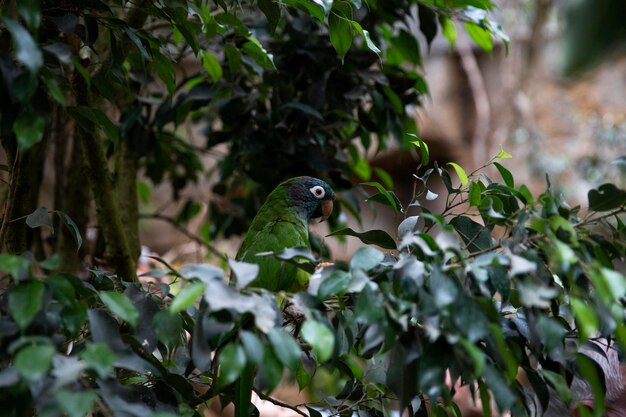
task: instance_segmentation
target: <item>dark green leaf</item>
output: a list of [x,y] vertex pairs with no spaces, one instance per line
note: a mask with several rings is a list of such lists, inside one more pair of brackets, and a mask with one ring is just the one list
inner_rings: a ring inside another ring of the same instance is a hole
[[20,284],[14,287],[9,293],[8,302],[9,312],[22,331],[24,331],[41,308],[43,304],[44,286],[42,282],[37,280],[32,280]]
[[305,321],[301,329],[302,338],[308,343],[310,344],[316,354],[318,363],[322,363],[330,359],[334,350],[335,343],[335,339],[333,331],[329,327],[322,323],[311,319]]
[[269,341],[276,356],[284,366],[294,372],[295,372],[300,361],[301,351],[298,344],[293,337],[280,328],[274,327],[269,331],[268,336]]
[[421,65],[421,57],[419,45],[416,38],[406,30],[401,29],[396,37],[392,38],[391,42],[394,48],[398,50],[406,61],[414,65]]
[[202,51],[201,54],[202,59],[201,60],[204,68],[211,78],[214,83],[218,82],[222,78],[223,72],[222,68],[220,63],[214,55],[207,51]]
[[451,219],[450,222],[463,241],[467,246],[467,250],[472,253],[488,249],[492,246],[491,230],[465,216],[459,216]]
[[512,188],[514,188],[514,180],[513,176],[509,170],[508,170],[503,166],[497,162],[492,163],[494,164],[500,173],[506,185]]
[[246,356],[244,350],[240,345],[233,343],[228,343],[220,353],[219,356],[220,371],[218,377],[218,386],[224,386],[236,380],[241,374],[246,364]]
[[77,253],[82,245],[82,238],[78,227],[72,219],[65,213],[61,211],[55,210],[55,212],[63,222],[72,235],[76,243],[77,247]]
[[455,282],[450,278],[445,275],[442,271],[437,268],[435,268],[432,272],[430,279],[430,292],[433,297],[433,301],[438,308],[442,308],[456,301],[459,291]]
[[310,106],[304,103],[300,102],[293,101],[285,104],[280,109],[286,109],[290,108],[298,110],[305,114],[313,117],[318,120],[323,121],[323,117],[321,113],[317,110]]
[[27,150],[38,143],[42,140],[46,124],[46,119],[34,111],[25,111],[20,113],[13,126],[13,131],[15,134],[21,150]]
[[170,95],[174,94],[176,87],[176,68],[173,62],[157,49],[153,49],[153,68],[165,85]]
[[24,347],[16,355],[14,365],[22,378],[29,383],[35,383],[45,376],[50,368],[55,349],[52,345],[36,345]]
[[[391,192],[385,189],[382,185],[377,182],[371,181],[373,182],[365,182],[360,185],[372,186],[376,188],[379,192],[386,200],[387,204],[396,210],[397,212],[402,213],[403,209],[400,203],[398,198]],[[371,199],[375,197],[370,197]]]
[[41,9],[39,0],[22,0],[17,3],[17,8],[20,15],[29,28],[32,32],[36,32],[39,28],[41,20]]
[[378,297],[376,292],[370,288],[367,284],[358,294],[355,309],[355,317],[358,322],[367,324],[371,324],[383,319],[385,316],[385,311],[383,307],[382,300]]
[[334,232],[326,236],[351,236],[359,238],[363,243],[368,244],[374,244],[386,249],[396,249],[396,242],[390,235],[385,232],[381,230],[374,230],[363,232],[357,232],[349,228],[345,228]]
[[49,210],[45,207],[40,207],[26,217],[26,224],[31,228],[35,228],[43,226],[47,226],[53,229],[52,222],[49,215]]
[[358,268],[363,270],[368,271],[372,269],[382,262],[384,258],[384,254],[378,250],[374,248],[370,247],[364,247],[358,249],[354,254],[350,262],[350,269]]
[[129,298],[124,294],[113,291],[99,291],[99,296],[102,301],[113,313],[129,323],[135,328],[139,319],[139,313]]
[[437,25],[437,17],[433,10],[427,7],[420,4],[418,7],[419,19],[419,26],[420,30],[425,37],[428,45],[430,46],[437,33],[438,28]]
[[626,191],[618,188],[613,184],[607,183],[602,185],[597,189],[593,189],[588,192],[588,201],[590,210],[599,211],[609,211],[618,208],[626,203]]
[[162,310],[155,314],[152,320],[152,326],[154,333],[160,342],[166,345],[169,349],[173,349],[179,342],[183,328],[183,322],[179,314],[173,314],[168,310]]
[[270,0],[259,0],[258,5],[261,10],[267,18],[269,27],[269,31],[273,34],[280,19],[281,14],[280,11],[280,7],[276,1]]
[[334,2],[333,7],[328,18],[328,28],[330,40],[340,59],[343,61],[345,55],[350,48],[353,40],[351,8],[349,4],[342,2]]
[[258,366],[262,366],[263,362],[265,349],[263,344],[259,338],[253,333],[249,331],[242,330],[239,335],[241,341],[248,361],[253,363]]
[[104,112],[96,108],[84,106],[80,106],[76,107],[68,107],[68,112],[79,124],[86,132],[93,132],[97,128],[101,129],[112,143],[117,146],[119,139],[118,127],[110,120]]
[[318,3],[312,0],[283,0],[282,3],[291,6],[296,7],[306,12],[311,16],[317,19],[318,21],[323,23],[325,19],[325,15],[329,10],[329,8],[325,7],[326,1],[323,0]]
[[265,349],[265,353],[263,363],[261,370],[262,374],[267,385],[266,388],[269,391],[273,390],[280,382],[282,378],[283,374],[284,368],[281,362],[277,357],[273,349]]
[[68,417],[83,417],[90,411],[93,404],[98,397],[95,391],[89,391],[75,392],[62,389],[55,392],[55,398]]
[[349,286],[351,277],[349,273],[345,272],[346,271],[335,270],[325,279],[321,283],[319,287],[317,295],[319,299],[324,300],[336,295],[342,294]]
[[79,356],[83,360],[93,369],[94,369],[101,378],[107,377],[116,361],[116,356],[104,343],[100,342],[98,343],[89,343]]

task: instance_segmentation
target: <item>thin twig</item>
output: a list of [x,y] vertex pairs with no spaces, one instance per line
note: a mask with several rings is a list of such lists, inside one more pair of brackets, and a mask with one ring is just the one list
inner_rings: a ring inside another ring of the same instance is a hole
[[267,395],[259,391],[254,390],[259,397],[261,399],[269,402],[280,407],[288,409],[295,412],[304,417],[310,417],[309,415],[296,407],[289,404],[283,402],[277,399]]
[[140,214],[139,217],[141,219],[152,219],[164,221],[170,224],[174,227],[180,232],[197,243],[207,248],[210,252],[224,260],[228,260],[228,257],[222,253],[212,245],[207,242],[199,236],[190,231],[183,226],[177,223],[176,220],[168,216],[156,213],[151,214]]

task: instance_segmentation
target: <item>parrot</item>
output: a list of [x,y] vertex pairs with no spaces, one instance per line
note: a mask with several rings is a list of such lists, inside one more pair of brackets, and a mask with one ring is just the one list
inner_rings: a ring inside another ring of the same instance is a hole
[[272,256],[256,256],[261,252],[279,252],[287,248],[302,246],[310,248],[308,222],[312,219],[321,218],[320,222],[329,218],[332,213],[335,194],[331,187],[323,180],[307,176],[300,176],[283,181],[270,193],[254,218],[236,256],[236,260],[260,265],[257,277],[250,285],[251,287],[262,288],[275,292],[283,291],[296,292],[305,289],[309,279],[309,274],[293,265],[281,261]]
[[[293,265],[281,261],[272,256],[257,256],[264,252],[278,252],[291,247],[310,247],[308,225],[311,219],[319,218],[324,222],[332,213],[335,195],[332,189],[325,181],[310,176],[300,176],[282,182],[270,193],[254,218],[235,258],[239,261],[257,264],[259,268],[258,276],[248,286],[276,292],[286,291],[295,292],[305,289],[308,284],[309,274]],[[247,363],[235,384],[235,417],[248,417],[254,377],[256,373],[255,365]]]

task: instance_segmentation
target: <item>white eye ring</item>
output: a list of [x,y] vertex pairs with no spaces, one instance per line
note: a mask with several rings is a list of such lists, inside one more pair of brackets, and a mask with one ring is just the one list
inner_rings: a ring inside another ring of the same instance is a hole
[[323,187],[318,185],[311,188],[310,191],[315,198],[319,199],[323,199],[325,196],[325,191]]

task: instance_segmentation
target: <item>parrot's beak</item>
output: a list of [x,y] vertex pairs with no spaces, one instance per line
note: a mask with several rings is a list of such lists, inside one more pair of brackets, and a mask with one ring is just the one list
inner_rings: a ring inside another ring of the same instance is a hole
[[322,216],[320,220],[320,222],[322,222],[328,219],[331,215],[333,211],[333,199],[330,199],[322,201],[321,206],[322,212]]

